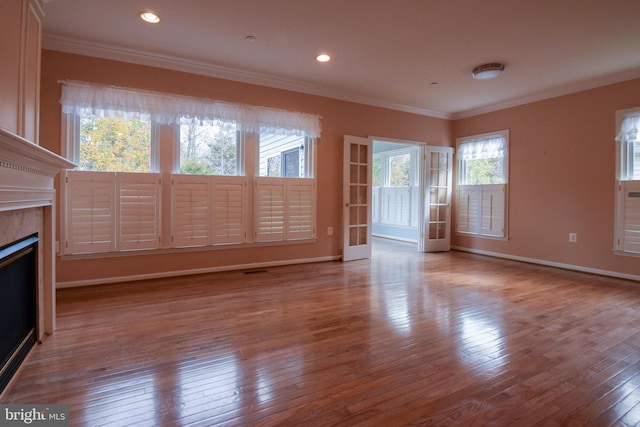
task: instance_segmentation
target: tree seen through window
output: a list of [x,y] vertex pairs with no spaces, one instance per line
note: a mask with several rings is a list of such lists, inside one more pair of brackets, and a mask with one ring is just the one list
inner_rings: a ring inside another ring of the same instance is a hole
[[130,120],[121,118],[97,117],[86,115],[80,117],[79,170],[95,171],[138,172],[151,172],[151,121],[137,120]]
[[390,186],[394,187],[411,186],[411,153],[402,153],[404,154],[393,155],[389,156],[389,174]]
[[236,126],[232,123],[225,123],[221,121],[201,121],[193,119],[182,119],[180,127],[180,173],[204,175],[237,175],[238,171],[237,160],[237,137]]

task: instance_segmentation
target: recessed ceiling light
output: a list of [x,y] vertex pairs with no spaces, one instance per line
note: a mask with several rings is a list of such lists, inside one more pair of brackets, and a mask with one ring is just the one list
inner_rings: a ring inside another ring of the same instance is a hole
[[326,62],[330,61],[331,57],[327,54],[320,54],[316,56],[316,60],[319,62]]
[[500,63],[487,63],[479,66],[473,69],[472,74],[473,78],[479,80],[485,80],[492,79],[496,78],[500,76],[504,73],[505,65]]
[[148,12],[141,12],[140,14],[140,18],[146,22],[151,23],[157,23],[161,20],[160,19],[158,15],[152,12],[146,11]]

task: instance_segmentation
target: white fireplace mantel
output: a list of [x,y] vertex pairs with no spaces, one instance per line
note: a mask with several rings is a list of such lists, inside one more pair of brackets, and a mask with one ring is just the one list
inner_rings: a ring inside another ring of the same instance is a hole
[[[44,334],[51,334],[55,328],[55,294],[56,290],[55,277],[55,235],[56,199],[54,185],[54,179],[60,170],[75,167],[73,163],[11,132],[0,128],[0,211],[5,211],[35,208],[41,208],[43,212],[43,229],[39,231],[39,245],[42,249],[39,261],[43,275],[38,280],[38,338],[41,339]],[[7,224],[0,224],[1,228]]]
[[53,205],[55,194],[53,184],[53,179],[60,170],[75,167],[73,163],[56,154],[49,151],[15,134],[0,128],[0,210],[24,209],[24,208]]

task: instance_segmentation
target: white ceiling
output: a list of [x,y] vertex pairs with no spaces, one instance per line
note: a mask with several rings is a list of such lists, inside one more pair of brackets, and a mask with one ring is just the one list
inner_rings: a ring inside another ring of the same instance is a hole
[[[640,0],[182,0],[44,0],[44,48],[146,64],[309,93],[439,117],[458,118],[629,79],[640,77]],[[507,66],[504,75],[496,80],[478,81],[471,78],[471,69],[486,62],[502,62]],[[149,9],[160,15],[161,23],[153,25],[139,21],[138,13]],[[318,64],[314,58],[320,52],[331,54],[332,62]],[[245,40],[250,35],[257,38],[252,42]]]

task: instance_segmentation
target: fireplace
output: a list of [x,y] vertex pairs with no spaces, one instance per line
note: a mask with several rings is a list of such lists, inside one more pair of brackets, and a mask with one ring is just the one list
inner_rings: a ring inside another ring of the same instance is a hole
[[[13,326],[7,328],[4,323],[0,323],[0,359],[6,367],[1,367],[0,400],[8,381],[35,342],[41,341],[55,330],[55,238],[56,198],[54,179],[60,170],[74,167],[73,163],[13,133],[0,128],[0,250],[7,254],[17,250],[16,260],[9,262],[15,256],[2,254],[2,259],[6,259],[9,273],[0,273],[0,304],[8,302],[3,288],[8,280],[14,277],[14,269],[29,264],[30,275],[23,279],[31,284],[18,288],[11,301],[28,302],[27,314],[11,314],[17,317],[12,320],[4,320],[10,310],[0,305],[0,320]],[[17,249],[15,245],[31,247]],[[19,340],[18,348],[13,348]],[[13,302],[9,308],[13,311]]]
[[38,236],[33,235],[0,248],[0,395],[24,360],[37,341],[37,272]]

